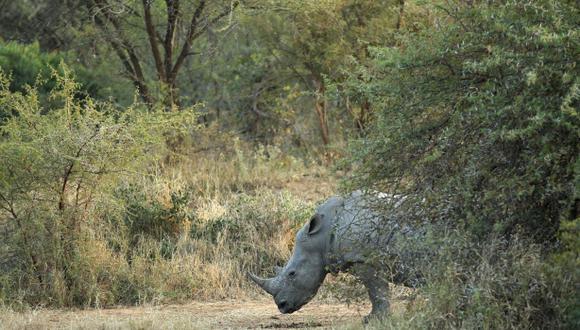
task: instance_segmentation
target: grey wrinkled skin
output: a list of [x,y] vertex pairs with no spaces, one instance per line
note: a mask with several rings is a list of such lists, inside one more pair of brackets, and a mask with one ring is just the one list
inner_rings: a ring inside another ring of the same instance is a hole
[[365,319],[384,315],[389,309],[388,292],[388,282],[414,286],[420,281],[419,277],[411,271],[406,262],[412,259],[412,254],[404,243],[409,237],[417,237],[417,232],[405,225],[401,225],[397,220],[401,217],[393,212],[391,216],[386,217],[375,211],[375,205],[390,204],[394,211],[405,198],[400,196],[391,196],[380,193],[366,194],[360,191],[356,191],[345,197],[332,197],[319,206],[309,222],[301,228],[297,234],[292,256],[284,267],[277,269],[277,274],[274,278],[264,279],[249,273],[250,278],[273,297],[281,313],[294,313],[314,297],[328,273],[348,272],[356,276],[366,287],[372,306],[371,314]]

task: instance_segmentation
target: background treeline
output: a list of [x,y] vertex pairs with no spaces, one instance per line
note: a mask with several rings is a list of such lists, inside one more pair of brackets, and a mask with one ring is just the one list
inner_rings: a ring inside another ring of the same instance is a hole
[[0,232],[0,302],[12,306],[100,306],[240,295],[249,291],[242,273],[282,262],[289,255],[294,230],[305,220],[315,203],[335,191],[333,183],[337,173],[343,190],[362,188],[408,195],[402,207],[410,223],[432,228],[422,244],[433,253],[417,265],[428,280],[406,312],[389,318],[379,327],[450,328],[580,327],[580,254],[579,67],[579,9],[576,0],[477,1],[361,0],[291,1],[117,0],[30,1],[0,1]]

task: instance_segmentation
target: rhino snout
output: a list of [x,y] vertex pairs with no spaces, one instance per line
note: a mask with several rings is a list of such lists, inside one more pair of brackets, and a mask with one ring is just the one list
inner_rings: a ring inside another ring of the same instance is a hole
[[283,314],[289,314],[294,312],[297,311],[297,308],[290,306],[286,300],[283,300],[277,303],[277,304],[279,311]]

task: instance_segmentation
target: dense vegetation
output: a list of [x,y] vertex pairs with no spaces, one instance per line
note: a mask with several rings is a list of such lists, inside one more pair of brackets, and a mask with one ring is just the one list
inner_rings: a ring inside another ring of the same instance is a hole
[[43,0],[0,3],[0,124],[0,304],[13,307],[42,306],[104,306],[244,295],[251,290],[242,276],[246,270],[268,271],[288,256],[294,232],[307,217],[315,203],[334,192],[334,172],[345,189],[363,188],[407,195],[401,209],[410,225],[427,227],[427,238],[416,244],[432,253],[414,265],[427,278],[407,310],[376,325],[380,328],[575,328],[580,327],[580,201],[579,34],[580,14],[577,1],[515,0],[492,1],[346,0],[306,1],[159,1],[71,0],[61,4]]
[[509,234],[520,229],[542,241],[553,239],[561,220],[572,220],[578,216],[579,201],[576,195],[574,178],[578,176],[579,130],[579,86],[577,60],[580,39],[575,28],[579,18],[574,12],[574,6],[564,3],[507,1],[502,6],[482,5],[457,11],[453,16],[454,22],[437,29],[426,30],[411,37],[402,34],[399,47],[374,48],[375,60],[371,67],[374,79],[365,83],[364,88],[376,107],[376,126],[364,141],[356,158],[365,160],[360,172],[363,186],[373,186],[380,190],[407,191],[418,200],[426,199],[432,221],[465,222],[476,234],[485,235],[490,233]]

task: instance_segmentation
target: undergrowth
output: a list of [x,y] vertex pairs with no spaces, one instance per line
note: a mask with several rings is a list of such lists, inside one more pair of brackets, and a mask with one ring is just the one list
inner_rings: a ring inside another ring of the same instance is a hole
[[45,306],[56,307],[100,307],[122,304],[159,303],[241,296],[258,291],[245,280],[246,271],[263,272],[282,262],[289,256],[294,232],[312,210],[313,203],[302,194],[283,191],[286,184],[320,176],[326,171],[314,161],[296,158],[275,147],[256,146],[212,127],[199,127],[186,109],[178,113],[165,113],[142,109],[139,105],[121,112],[106,104],[95,103],[89,98],[79,98],[75,92],[78,88],[64,67],[65,76],[55,75],[59,85],[52,92],[50,109],[40,104],[35,87],[29,87],[26,92],[10,92],[8,78],[1,76],[0,106],[15,114],[0,127],[0,234],[0,304],[18,308]]
[[383,329],[573,329],[580,325],[577,310],[578,306],[579,260],[577,246],[575,252],[570,244],[578,244],[578,238],[564,240],[566,253],[576,253],[576,257],[560,259],[547,255],[542,247],[522,237],[513,237],[509,240],[499,237],[483,242],[464,230],[443,231],[434,229],[423,241],[413,243],[428,246],[432,252],[419,261],[418,269],[425,279],[425,284],[416,289],[402,312],[392,313],[383,319],[372,323],[370,328]]

